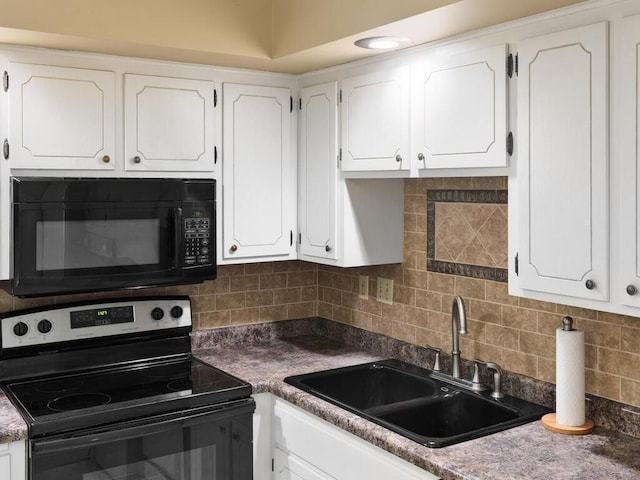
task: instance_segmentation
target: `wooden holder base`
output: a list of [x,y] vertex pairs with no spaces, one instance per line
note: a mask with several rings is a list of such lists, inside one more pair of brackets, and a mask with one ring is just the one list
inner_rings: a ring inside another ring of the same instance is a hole
[[557,422],[555,413],[551,413],[543,416],[541,420],[544,427],[549,430],[557,433],[569,435],[582,435],[591,433],[594,428],[594,422],[590,420],[586,420],[585,424],[578,426],[569,426],[558,424]]

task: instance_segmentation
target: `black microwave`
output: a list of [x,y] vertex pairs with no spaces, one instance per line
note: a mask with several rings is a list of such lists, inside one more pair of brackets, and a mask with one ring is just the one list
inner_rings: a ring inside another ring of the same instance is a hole
[[11,181],[12,213],[11,278],[4,287],[14,296],[28,297],[195,283],[216,278],[216,223],[215,180],[195,179],[53,178],[13,177]]

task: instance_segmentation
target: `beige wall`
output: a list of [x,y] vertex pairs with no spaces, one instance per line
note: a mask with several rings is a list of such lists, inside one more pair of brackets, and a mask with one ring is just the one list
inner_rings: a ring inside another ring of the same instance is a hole
[[[300,261],[220,266],[218,279],[200,285],[136,291],[127,294],[154,294],[175,293],[191,295],[196,328],[201,329],[306,317],[317,315],[420,345],[427,343],[443,348],[448,353],[451,349],[451,329],[450,312],[453,295],[462,295],[467,302],[470,334],[461,339],[462,356],[467,359],[478,358],[495,361],[505,369],[554,383],[555,331],[564,315],[573,315],[578,327],[586,331],[587,392],[628,404],[640,407],[640,319],[508,296],[507,284],[426,272],[426,189],[506,189],[506,178],[476,178],[471,179],[413,179],[405,181],[405,211],[404,264],[346,269],[320,266]],[[370,275],[370,291],[374,293],[377,277],[394,278],[394,306],[385,305],[372,299],[358,299],[358,278],[360,274]],[[119,296],[121,292],[81,296],[20,300],[2,292],[0,296],[0,310],[4,311],[88,297]],[[506,245],[506,227],[495,231],[497,245]]]

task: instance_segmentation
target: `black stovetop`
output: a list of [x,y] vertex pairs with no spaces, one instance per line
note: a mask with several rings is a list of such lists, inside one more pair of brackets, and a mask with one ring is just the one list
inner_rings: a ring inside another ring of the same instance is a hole
[[148,362],[116,368],[94,369],[86,372],[48,377],[35,380],[23,380],[6,383],[3,388],[21,411],[29,426],[31,437],[90,427],[207,405],[224,403],[247,397],[251,394],[251,385],[193,357],[189,356],[181,359]]

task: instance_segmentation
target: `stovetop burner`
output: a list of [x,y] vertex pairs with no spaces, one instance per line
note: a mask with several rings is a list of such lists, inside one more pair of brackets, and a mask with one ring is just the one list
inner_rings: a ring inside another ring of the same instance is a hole
[[111,397],[108,395],[100,393],[78,393],[59,397],[47,403],[47,406],[50,410],[59,412],[75,410],[82,408],[89,408],[107,404],[111,401]]

